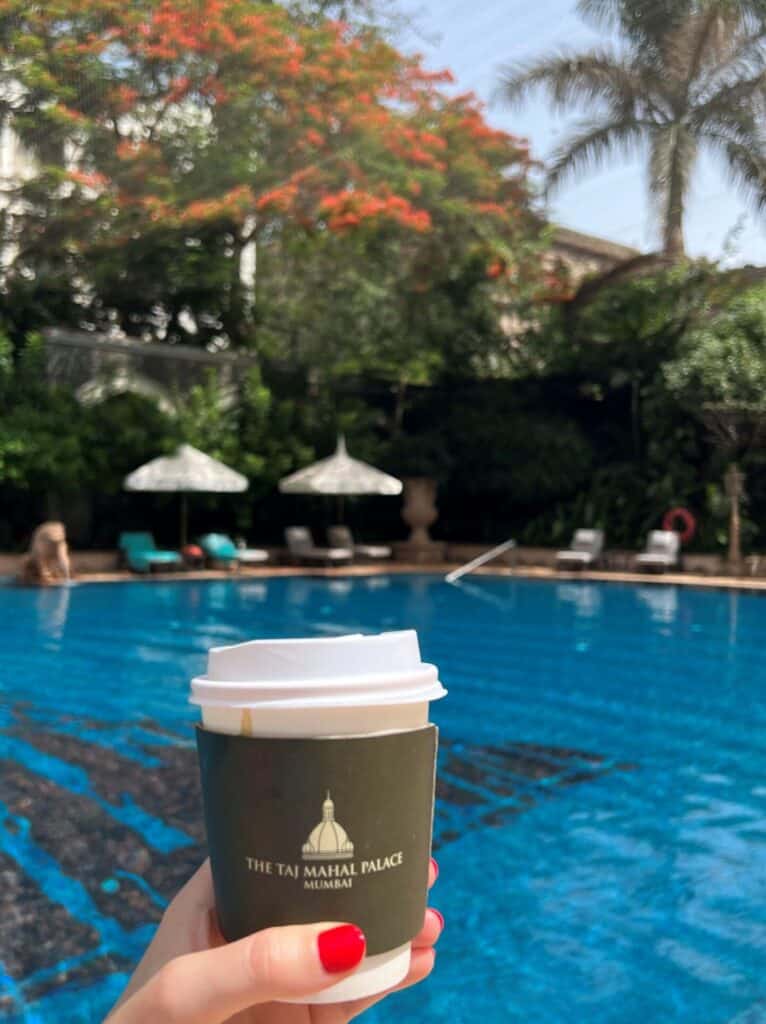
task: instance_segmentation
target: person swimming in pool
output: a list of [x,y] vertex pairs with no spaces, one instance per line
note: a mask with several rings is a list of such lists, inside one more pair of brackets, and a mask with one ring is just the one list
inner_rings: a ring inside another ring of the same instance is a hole
[[[365,937],[354,924],[325,923],[266,929],[227,945],[219,931],[215,919],[212,877],[207,860],[168,906],[152,941],[123,994],[104,1024],[333,1024],[345,1024],[382,999],[387,993],[345,1003],[316,1006],[286,1004],[284,1000],[295,1000],[333,985],[357,968],[365,955]],[[429,907],[420,933],[414,939],[409,973],[397,988],[409,987],[428,977],[434,965],[434,946],[444,928],[441,913]],[[428,887],[434,884],[439,870],[432,859]]]

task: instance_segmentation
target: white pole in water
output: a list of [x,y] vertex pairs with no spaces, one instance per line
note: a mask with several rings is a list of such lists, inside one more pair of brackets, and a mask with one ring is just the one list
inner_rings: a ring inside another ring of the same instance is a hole
[[460,579],[461,577],[493,559],[506,551],[516,547],[516,543],[514,539],[510,539],[496,546],[445,576],[445,581],[449,583],[453,583]]

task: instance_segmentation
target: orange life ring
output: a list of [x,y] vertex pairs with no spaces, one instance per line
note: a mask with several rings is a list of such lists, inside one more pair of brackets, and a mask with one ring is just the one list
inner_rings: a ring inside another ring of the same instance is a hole
[[[681,507],[676,507],[671,509],[665,514],[662,524],[664,530],[679,532],[681,543],[686,544],[691,541],[695,534],[696,530],[696,520],[694,516],[687,508]],[[679,521],[683,528],[682,530],[677,529],[677,524]]]

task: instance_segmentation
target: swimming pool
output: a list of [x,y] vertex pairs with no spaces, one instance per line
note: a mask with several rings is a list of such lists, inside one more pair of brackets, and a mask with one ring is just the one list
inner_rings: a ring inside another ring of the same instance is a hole
[[766,599],[746,594],[664,586],[543,582],[481,577],[452,588],[434,576],[92,584],[48,592],[0,588],[2,718],[0,735],[0,1020],[41,1024],[99,1021],[120,990],[166,900],[200,859],[202,839],[187,684],[203,666],[207,647],[254,636],[321,635],[417,627],[426,659],[438,663],[451,695],[433,707],[443,740],[436,840],[442,875],[433,900],[448,918],[433,980],[367,1015],[371,1024],[542,1022],[594,1024],[658,1021],[759,1024],[766,1014]]

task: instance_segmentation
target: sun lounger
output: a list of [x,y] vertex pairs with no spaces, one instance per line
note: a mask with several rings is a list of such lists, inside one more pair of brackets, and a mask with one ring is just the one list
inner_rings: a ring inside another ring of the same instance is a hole
[[317,547],[314,542],[309,530],[304,527],[287,527],[285,531],[285,539],[290,557],[295,563],[318,562],[328,565],[351,561],[353,557],[353,550],[348,547]]
[[558,552],[556,556],[557,564],[562,567],[575,567],[584,568],[595,564],[601,556],[604,545],[604,534],[602,530],[596,529],[578,529],[575,533],[569,548]]
[[372,560],[379,560],[391,558],[392,549],[385,545],[354,544],[353,536],[350,529],[346,526],[339,525],[328,528],[327,534],[330,546],[342,548],[351,549],[356,557]]
[[645,551],[636,557],[636,567],[640,569],[649,569],[663,571],[677,565],[679,561],[680,543],[679,535],[673,531],[660,531],[656,530],[649,533]]
[[211,533],[199,538],[199,544],[208,559],[213,562],[221,562],[237,568],[243,565],[253,565],[265,563],[269,557],[268,552],[261,549],[251,548],[238,548],[227,534]]
[[171,567],[181,564],[181,557],[178,552],[157,549],[152,533],[146,532],[123,532],[118,539],[118,547],[127,565],[135,572],[149,572],[162,566]]

